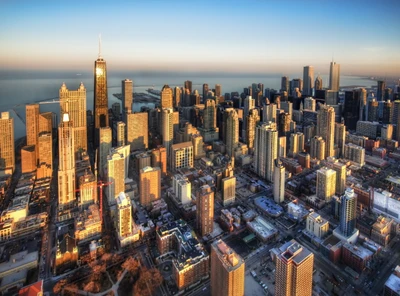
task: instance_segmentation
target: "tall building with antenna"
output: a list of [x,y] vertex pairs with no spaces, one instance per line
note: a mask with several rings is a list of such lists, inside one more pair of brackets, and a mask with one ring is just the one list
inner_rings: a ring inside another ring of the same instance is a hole
[[339,91],[340,79],[340,64],[335,63],[337,62],[332,61],[330,64],[330,70],[329,85],[329,89],[335,91]]
[[94,134],[94,145],[96,148],[99,144],[99,129],[103,127],[109,127],[108,108],[107,81],[107,76],[106,61],[102,58],[101,53],[101,39],[99,36],[99,54],[97,59],[94,64]]

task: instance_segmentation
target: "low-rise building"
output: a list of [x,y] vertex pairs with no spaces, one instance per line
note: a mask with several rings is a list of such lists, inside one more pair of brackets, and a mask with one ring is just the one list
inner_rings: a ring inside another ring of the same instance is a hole
[[89,206],[88,210],[82,211],[75,221],[75,238],[78,242],[78,244],[95,239],[99,238],[101,236],[102,228],[102,221],[99,210],[98,205],[93,204]]
[[353,269],[358,272],[362,272],[367,266],[370,261],[371,261],[373,254],[373,252],[361,246],[357,246],[349,243],[345,243],[343,246],[342,251],[342,261],[347,265]]
[[383,292],[383,296],[400,296],[400,267],[398,264],[395,269],[393,273],[394,274],[391,274],[385,283]]
[[277,229],[260,216],[257,216],[253,221],[249,222],[246,223],[248,229],[255,233],[258,238],[262,241],[264,242],[268,242],[272,240],[276,237],[278,233]]
[[314,235],[319,238],[323,238],[327,235],[329,228],[329,222],[325,219],[321,217],[318,213],[314,212],[309,215],[308,216],[306,222],[306,230]]

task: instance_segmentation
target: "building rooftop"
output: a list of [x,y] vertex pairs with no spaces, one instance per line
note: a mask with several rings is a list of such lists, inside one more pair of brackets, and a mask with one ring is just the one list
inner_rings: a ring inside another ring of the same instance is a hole
[[363,259],[366,259],[372,256],[373,254],[373,252],[361,246],[356,246],[352,244],[348,243],[346,243],[342,246],[347,249],[354,255]]
[[393,291],[397,293],[400,293],[400,278],[394,274],[391,274],[385,284],[385,286],[389,288]]
[[303,261],[311,255],[313,255],[313,253],[306,248],[301,245],[296,241],[295,240],[291,240],[283,245],[279,248],[281,258],[285,261],[291,261],[295,263],[297,265],[301,264]]
[[278,216],[282,214],[283,212],[283,208],[279,205],[275,203],[272,199],[269,199],[264,196],[260,196],[262,197],[257,197],[254,201],[255,205],[268,214],[272,216]]
[[40,281],[24,287],[19,290],[19,296],[36,296],[40,293],[43,293],[43,280],[40,280]]
[[171,147],[172,150],[179,149],[187,148],[189,147],[193,147],[192,142],[190,141],[186,142],[176,144],[173,144]]
[[242,258],[222,240],[218,240],[218,241],[213,242],[212,247],[215,251],[218,257],[227,271],[231,271],[236,269],[240,267],[244,262],[243,258]]
[[37,251],[35,252],[28,253],[28,251],[23,251],[10,256],[10,258],[8,262],[4,262],[0,264],[0,275],[4,272],[9,270],[18,269],[19,267],[23,267],[24,265],[34,261],[38,262],[38,256],[39,256]]
[[276,228],[274,227],[264,219],[262,217],[258,216],[252,221],[247,223],[247,225],[254,231],[258,234],[265,239],[266,239],[274,235],[278,232]]

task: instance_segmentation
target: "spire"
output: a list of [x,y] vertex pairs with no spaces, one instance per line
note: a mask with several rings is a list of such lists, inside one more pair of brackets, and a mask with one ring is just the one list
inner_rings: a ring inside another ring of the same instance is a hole
[[99,50],[98,57],[101,58],[101,34],[99,34]]

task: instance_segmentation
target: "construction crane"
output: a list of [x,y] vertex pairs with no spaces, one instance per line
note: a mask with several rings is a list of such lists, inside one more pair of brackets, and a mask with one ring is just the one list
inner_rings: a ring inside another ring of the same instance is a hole
[[[103,205],[103,187],[108,186],[114,183],[112,182],[104,182],[100,180],[100,181],[97,182],[97,184],[93,185],[93,187],[98,188],[100,188],[99,205],[100,203],[100,216],[103,223],[103,214],[102,216],[103,210],[102,211]],[[75,192],[79,192],[81,191],[80,187],[79,189],[76,189]]]

